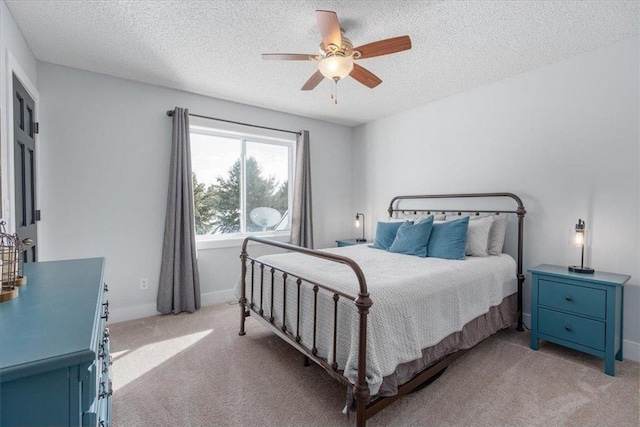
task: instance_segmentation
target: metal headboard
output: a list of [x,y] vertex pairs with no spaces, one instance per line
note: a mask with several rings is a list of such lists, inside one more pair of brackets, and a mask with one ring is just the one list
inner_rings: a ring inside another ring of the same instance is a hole
[[[474,213],[478,215],[482,213],[491,214],[512,213],[517,215],[518,221],[517,265],[517,275],[518,289],[517,304],[518,318],[517,331],[523,331],[522,314],[523,305],[522,300],[522,289],[525,278],[523,272],[523,255],[524,219],[526,212],[521,199],[516,194],[506,193],[479,193],[457,194],[420,195],[398,196],[394,197],[391,201],[388,209],[389,217],[393,217],[393,214],[400,212],[404,213],[411,212],[415,214],[419,212],[428,214],[435,213],[456,213],[460,215],[463,213]],[[427,209],[423,207],[416,209],[407,207],[399,208],[399,202],[404,200],[445,199],[461,199],[464,198],[512,198],[518,206],[515,210],[493,209],[489,210],[485,209],[476,210],[462,209]]]

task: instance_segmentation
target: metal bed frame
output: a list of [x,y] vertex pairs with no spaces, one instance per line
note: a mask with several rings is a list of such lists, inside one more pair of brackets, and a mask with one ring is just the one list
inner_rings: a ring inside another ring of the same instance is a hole
[[[357,263],[351,258],[251,236],[244,240],[240,257],[241,261],[241,277],[242,289],[239,301],[240,311],[240,336],[245,335],[245,319],[254,313],[254,317],[299,351],[305,356],[305,366],[311,360],[321,366],[333,377],[348,387],[353,387],[353,394],[356,404],[356,426],[361,427],[365,426],[367,420],[402,396],[412,391],[439,373],[467,350],[460,350],[447,356],[418,374],[412,379],[399,387],[396,396],[381,397],[371,402],[369,388],[366,381],[367,321],[369,310],[373,303],[368,292],[365,276]],[[396,196],[391,200],[388,210],[390,219],[396,213],[455,213],[459,215],[463,213],[484,214],[516,214],[518,219],[517,267],[517,331],[523,331],[522,320],[522,289],[524,281],[523,266],[523,256],[524,218],[526,211],[521,199],[513,193],[471,193],[469,194],[453,194]],[[358,282],[359,290],[357,295],[351,295],[327,285],[284,271],[250,256],[247,251],[247,246],[250,241],[307,255],[346,265],[351,268]],[[358,342],[357,379],[354,384],[346,378],[338,368],[337,361],[337,334],[338,302],[341,297],[353,302],[357,310],[359,319]],[[399,208],[400,201],[434,199],[461,199],[465,198],[512,198],[518,206],[515,210],[485,210],[404,208]],[[329,360],[318,355],[316,344],[318,292],[328,293],[334,301],[333,332],[333,358]],[[313,344],[311,349],[303,344],[300,335],[300,290],[302,286],[310,286],[313,292]],[[289,330],[286,325],[287,278],[295,279],[295,286],[289,285],[289,292],[297,292],[296,326],[294,331]],[[281,273],[283,286],[282,323],[277,322],[273,315],[275,272]],[[264,309],[264,286],[270,286],[270,308],[268,317]],[[251,294],[247,300],[247,272],[250,271]],[[259,279],[259,290],[255,289],[256,279]],[[260,301],[259,307],[255,302],[258,297]]]

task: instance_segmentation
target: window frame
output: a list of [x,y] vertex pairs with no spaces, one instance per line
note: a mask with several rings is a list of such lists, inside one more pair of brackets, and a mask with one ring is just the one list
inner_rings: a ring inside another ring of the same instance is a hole
[[[247,236],[268,237],[280,241],[286,242],[290,241],[291,229],[291,211],[293,200],[293,186],[295,170],[296,150],[296,139],[293,134],[290,139],[267,132],[244,132],[233,128],[236,126],[219,126],[213,127],[202,122],[193,120],[189,127],[190,134],[197,134],[225,138],[237,139],[241,145],[240,182],[240,233],[227,233],[216,235],[195,235],[197,250],[223,247],[238,246]],[[289,229],[280,231],[266,231],[246,232],[246,149],[247,142],[288,147],[288,183]]]

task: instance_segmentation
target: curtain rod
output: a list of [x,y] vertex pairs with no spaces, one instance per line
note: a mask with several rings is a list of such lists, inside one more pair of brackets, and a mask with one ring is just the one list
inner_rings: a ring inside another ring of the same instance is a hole
[[[190,113],[189,112],[189,116],[218,121],[234,124],[251,127],[282,132],[294,134],[301,135],[301,132],[287,130],[256,125],[240,122],[207,116]],[[169,110],[166,112],[167,116],[171,117],[175,114],[173,110]]]

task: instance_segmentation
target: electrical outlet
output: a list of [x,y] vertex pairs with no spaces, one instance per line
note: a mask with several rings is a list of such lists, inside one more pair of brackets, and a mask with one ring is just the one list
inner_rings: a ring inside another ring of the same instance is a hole
[[141,290],[145,290],[148,289],[148,279],[146,278],[142,278],[144,279],[140,279],[140,288]]

